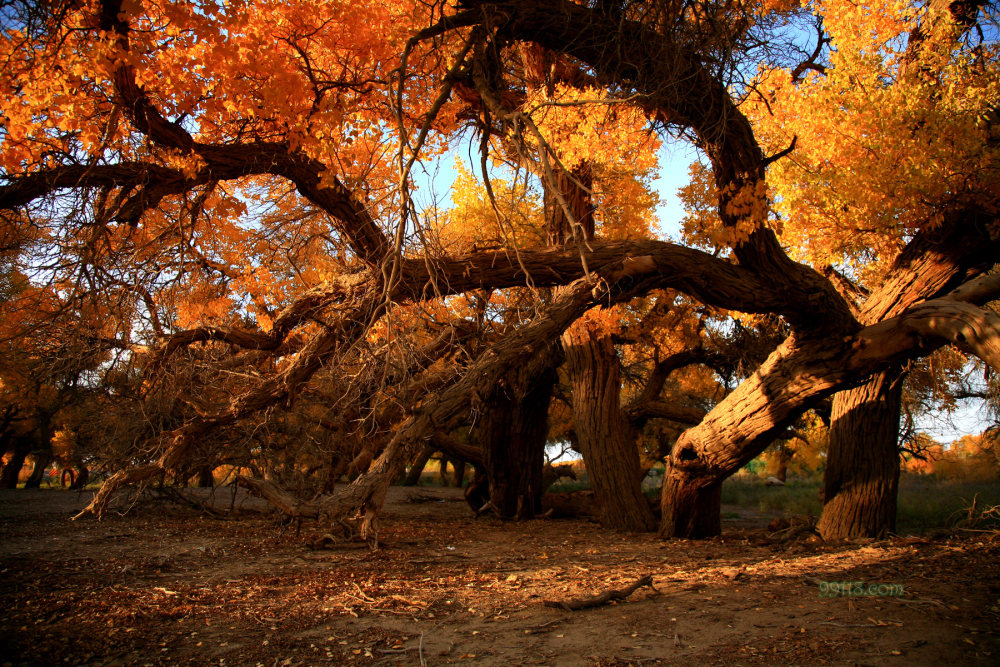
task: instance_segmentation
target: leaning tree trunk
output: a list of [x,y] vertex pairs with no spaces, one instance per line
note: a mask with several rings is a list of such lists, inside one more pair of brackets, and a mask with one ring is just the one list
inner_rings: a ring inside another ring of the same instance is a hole
[[532,518],[541,511],[542,482],[545,446],[548,432],[548,409],[556,376],[554,370],[550,368],[528,382],[527,390],[519,397],[514,389],[518,382],[501,382],[483,402],[475,429],[476,437],[483,450],[485,467],[489,484],[490,502],[501,517],[524,519]]
[[900,470],[898,447],[901,395],[901,384],[898,370],[878,373],[860,387],[837,393],[834,398],[827,464],[824,476],[824,506],[818,528],[823,539],[839,539],[861,537],[880,538],[895,530],[898,482]]
[[641,470],[638,452],[622,414],[619,401],[620,377],[617,358],[609,334],[602,332],[585,316],[568,328],[562,338],[569,380],[571,385],[574,428],[600,512],[600,522],[604,527],[634,531],[649,531],[655,528],[655,519],[641,491]]
[[25,489],[38,489],[44,477],[44,473],[53,459],[52,453],[45,451],[33,453],[34,467],[31,474],[25,484]]
[[850,339],[838,340],[818,339],[801,342],[792,334],[776,348],[756,371],[712,409],[699,424],[685,431],[675,443],[665,461],[666,466],[661,494],[661,520],[659,532],[662,537],[698,538],[710,537],[721,533],[721,490],[723,481],[759,454],[791,425],[796,418],[816,401],[833,392],[853,374],[842,361],[851,354]]
[[428,462],[435,450],[432,446],[428,445],[423,448],[418,456],[413,463],[406,475],[403,481],[403,486],[414,486],[418,485],[422,474]]

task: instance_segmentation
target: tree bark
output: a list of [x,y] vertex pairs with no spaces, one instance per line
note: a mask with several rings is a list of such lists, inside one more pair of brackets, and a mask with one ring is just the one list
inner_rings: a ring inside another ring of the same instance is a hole
[[[860,537],[880,537],[895,530],[899,469],[898,448],[901,390],[897,369],[875,375],[862,385],[835,395],[829,436],[828,463],[824,475],[824,506],[818,528],[824,539],[842,539]],[[960,217],[937,229],[923,233],[913,240],[896,260],[889,279],[866,300],[859,318],[862,323],[870,324],[898,315],[922,299],[930,298],[956,286],[970,272],[982,271],[994,261],[995,244],[974,225],[966,224]]]
[[31,474],[25,484],[24,489],[38,489],[44,477],[45,471],[53,459],[52,453],[46,451],[33,453],[34,466]]
[[419,484],[420,478],[422,473],[434,451],[433,447],[429,445],[423,448],[413,463],[406,475],[403,482],[403,486],[415,486]]
[[548,432],[548,409],[556,376],[554,369],[549,368],[532,378],[527,378],[527,386],[522,392],[517,389],[518,382],[509,376],[485,399],[480,409],[479,421],[474,428],[477,439],[483,448],[484,462],[490,490],[490,502],[499,515],[506,518],[529,519],[541,512],[542,483],[544,460],[544,450]]
[[465,477],[466,466],[466,462],[462,460],[453,460],[454,472],[452,487],[461,488],[463,485]]
[[717,536],[721,531],[721,493],[722,483],[725,477],[702,476],[688,473],[684,470],[668,467],[663,482],[661,501],[662,514],[659,534],[664,537],[681,537],[699,539]]
[[85,488],[89,478],[89,470],[82,462],[79,466],[79,472],[76,476],[75,479],[70,487],[70,490],[81,490]]
[[10,459],[3,469],[2,474],[0,474],[0,487],[8,489],[13,489],[17,488],[19,477],[29,451],[28,449],[22,447],[19,442],[15,439],[15,447]]
[[199,468],[197,475],[197,486],[200,488],[210,488],[214,486],[213,468],[209,465],[204,465]]
[[655,528],[655,519],[641,491],[641,473],[638,453],[620,405],[620,376],[617,358],[609,334],[600,332],[585,316],[569,327],[562,338],[572,392],[574,427],[600,512],[601,525],[609,528],[633,531],[649,531]]
[[860,537],[884,537],[895,530],[898,482],[900,474],[898,440],[902,386],[898,369],[877,374],[861,386],[836,394],[834,398],[827,465],[824,476],[824,508],[817,528],[824,539],[840,539]]

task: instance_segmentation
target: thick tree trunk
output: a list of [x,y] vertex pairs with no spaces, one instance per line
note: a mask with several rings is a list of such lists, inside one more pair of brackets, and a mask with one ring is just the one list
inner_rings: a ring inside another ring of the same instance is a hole
[[466,462],[462,460],[457,460],[453,462],[454,468],[453,486],[457,488],[462,488],[465,478]]
[[482,404],[478,423],[475,427],[476,437],[484,451],[484,465],[489,483],[490,502],[501,517],[523,519],[532,518],[541,511],[542,482],[545,446],[548,430],[548,410],[556,375],[551,368],[528,380],[526,391],[521,396],[513,389],[517,382],[501,382]]
[[664,537],[702,538],[718,534],[721,528],[719,513],[722,482],[761,452],[787,429],[792,422],[815,402],[831,393],[848,381],[852,373],[843,360],[851,355],[851,341],[814,340],[800,345],[794,334],[784,341],[753,374],[724,399],[696,426],[684,432],[674,445],[667,459],[662,490],[660,535]]
[[600,512],[600,521],[604,527],[635,531],[649,531],[655,528],[655,519],[641,491],[641,472],[638,452],[620,407],[620,376],[617,358],[609,334],[602,332],[585,316],[569,327],[562,338],[569,380],[571,385],[574,428]]
[[20,474],[29,451],[21,448],[17,442],[10,459],[3,469],[2,474],[0,474],[0,487],[8,489],[13,489],[17,487]]
[[669,470],[664,478],[662,490],[662,514],[660,528],[660,534],[665,537],[679,536],[696,539],[717,536],[721,531],[721,495],[722,479],[714,479],[707,476],[691,475],[677,469]]
[[901,384],[898,370],[878,373],[862,386],[836,394],[834,398],[827,465],[824,476],[824,506],[818,527],[823,539],[839,539],[861,537],[883,537],[895,530],[898,482],[900,473],[898,445],[901,393]]
[[213,468],[209,465],[204,465],[199,468],[197,475],[197,486],[200,488],[210,488],[214,486]]
[[40,488],[40,485],[43,480],[45,471],[54,458],[50,452],[44,451],[33,453],[32,457],[34,462],[34,466],[31,474],[25,484],[25,489],[35,489]]

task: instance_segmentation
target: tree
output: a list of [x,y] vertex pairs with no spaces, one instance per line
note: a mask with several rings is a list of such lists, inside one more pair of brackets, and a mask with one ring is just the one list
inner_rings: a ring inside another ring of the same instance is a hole
[[[965,41],[962,37],[977,24],[981,3],[935,2],[918,12],[907,6],[827,3],[819,16],[817,44],[811,59],[796,68],[768,73],[767,110],[760,110],[762,134],[775,144],[796,137],[789,159],[775,165],[771,181],[782,217],[783,235],[816,267],[854,277],[837,277],[849,289],[860,323],[871,324],[899,314],[918,299],[939,295],[962,281],[963,261],[976,261],[975,236],[958,236],[970,222],[947,223],[947,217],[974,219],[995,209],[996,148],[982,116],[994,104],[967,98],[970,90],[996,90],[996,72],[988,65],[994,47]],[[883,370],[861,386],[838,393],[834,398],[821,533],[828,538],[880,536],[894,529],[899,459],[899,423],[903,368]],[[921,262],[915,283],[891,284],[898,263]],[[817,128],[838,133],[836,147],[829,141],[818,140]],[[873,26],[871,31],[856,31],[859,19]],[[924,248],[912,244],[922,229]],[[981,266],[988,267],[993,259],[981,256]]]
[[[325,501],[321,509],[335,516],[361,512],[363,531],[371,533],[388,484],[428,441],[472,421],[472,410],[511,376],[543,377],[550,344],[586,311],[671,288],[708,307],[781,318],[789,333],[750,375],[678,438],[667,454],[660,534],[702,537],[718,533],[720,483],[766,447],[815,403],[950,342],[998,367],[998,317],[981,307],[1000,291],[996,276],[986,273],[997,255],[995,157],[992,150],[995,44],[985,43],[968,77],[954,79],[963,101],[959,115],[981,147],[975,187],[956,198],[947,187],[932,189],[883,259],[866,304],[889,304],[862,316],[841,292],[842,281],[786,253],[795,224],[772,215],[770,180],[808,138],[822,146],[825,127],[807,126],[794,142],[747,106],[758,89],[766,102],[783,53],[780,25],[791,14],[788,5],[601,3],[466,0],[453,8],[419,3],[285,4],[205,7],[182,3],[136,5],[109,1],[28,15],[3,37],[5,97],[0,208],[38,222],[46,248],[66,251],[45,276],[71,293],[101,295],[118,345],[149,349],[151,370],[188,350],[218,349],[240,363],[263,357],[255,373],[217,392],[153,436],[147,459],[110,477],[91,508],[99,512],[118,487],[186,466],[207,434],[232,427],[311,389],[319,373],[339,373],[355,406],[382,426],[370,443],[368,470]],[[516,245],[443,253],[413,200],[412,171],[471,124],[479,133],[482,156],[532,165],[539,182],[550,157],[572,154],[574,140],[542,122],[549,104],[528,107],[524,72],[503,56],[523,47],[540,47],[554,86],[561,62],[587,77],[574,87],[594,90],[565,105],[581,109],[593,101],[643,120],[652,130],[690,138],[707,158],[717,219],[711,253],[664,240],[602,240],[547,247]],[[415,353],[411,312],[444,310],[457,294],[525,287],[554,289],[522,323],[453,364],[436,364]],[[292,503],[259,480],[250,480],[295,513],[319,515],[315,504]],[[883,252],[870,235],[853,234],[861,245]],[[390,357],[405,374],[378,373]],[[848,232],[870,222],[861,214],[849,220]],[[757,81],[741,78],[765,64]],[[888,206],[878,220],[896,219]]]

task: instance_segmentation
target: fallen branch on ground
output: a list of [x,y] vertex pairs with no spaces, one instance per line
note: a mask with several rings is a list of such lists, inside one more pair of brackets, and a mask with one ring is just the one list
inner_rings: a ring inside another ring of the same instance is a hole
[[602,606],[616,600],[623,600],[640,588],[647,586],[655,591],[657,590],[653,585],[652,575],[646,575],[622,589],[611,589],[594,596],[570,599],[565,601],[547,600],[543,601],[545,606],[559,608],[568,611],[574,611]]

